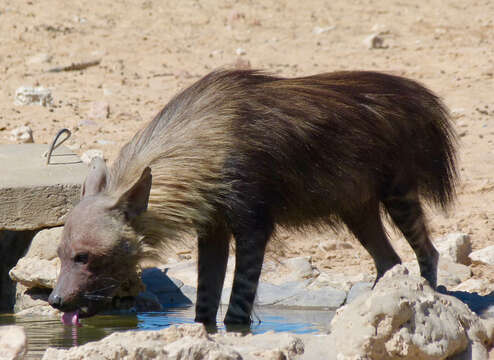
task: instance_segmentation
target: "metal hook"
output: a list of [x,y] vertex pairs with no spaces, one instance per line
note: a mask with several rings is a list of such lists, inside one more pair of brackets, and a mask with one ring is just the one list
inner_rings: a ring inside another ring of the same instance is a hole
[[[52,152],[70,138],[71,134],[70,130],[66,128],[62,128],[64,129],[59,130],[55,137],[54,138],[50,147],[48,151],[45,155],[47,157],[46,164],[47,165],[49,165],[52,154]],[[66,137],[59,142],[57,143],[58,140],[60,136],[65,133]]]

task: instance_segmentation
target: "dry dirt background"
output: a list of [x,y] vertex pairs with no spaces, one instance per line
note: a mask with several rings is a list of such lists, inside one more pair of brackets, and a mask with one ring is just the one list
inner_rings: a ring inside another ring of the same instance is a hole
[[[102,149],[108,161],[114,160],[118,150],[133,134],[156,114],[174,94],[214,68],[227,65],[261,68],[283,76],[299,76],[338,70],[378,70],[406,76],[420,81],[440,95],[451,110],[461,140],[460,156],[461,182],[458,201],[448,215],[429,210],[431,231],[434,238],[455,231],[469,233],[475,250],[493,244],[494,236],[494,1],[435,0],[421,1],[361,0],[247,1],[206,0],[202,1],[118,0],[108,1],[0,0],[0,143],[11,143],[10,130],[25,124],[33,129],[35,143],[49,143],[58,129],[68,126],[74,133],[68,144],[80,154],[89,149]],[[285,234],[287,248],[283,256],[310,254],[321,269],[349,273],[374,272],[372,260],[356,241],[344,232],[339,234]],[[42,86],[52,90],[53,106],[14,106],[15,90],[21,86]],[[46,71],[52,68],[101,58],[101,64],[81,71],[52,73]],[[405,260],[413,259],[413,254],[400,235],[390,230],[394,245]],[[326,252],[320,249],[319,242],[329,239],[348,242],[352,247]],[[91,119],[91,110],[98,101],[107,102],[110,110],[108,118]],[[384,41],[382,49],[370,49],[363,40],[377,32]],[[474,276],[494,279],[494,269],[474,263]]]

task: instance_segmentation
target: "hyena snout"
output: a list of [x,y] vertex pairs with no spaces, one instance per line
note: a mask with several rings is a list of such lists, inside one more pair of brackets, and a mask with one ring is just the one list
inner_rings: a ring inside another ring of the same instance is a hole
[[63,302],[61,296],[56,293],[53,290],[48,299],[48,301],[49,305],[55,308],[60,310],[62,308],[63,304]]

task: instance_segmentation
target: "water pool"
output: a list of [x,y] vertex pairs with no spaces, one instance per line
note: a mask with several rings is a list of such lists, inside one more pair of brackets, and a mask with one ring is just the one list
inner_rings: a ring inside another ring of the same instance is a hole
[[[83,327],[74,327],[64,326],[59,319],[46,317],[24,316],[15,316],[11,314],[0,314],[0,326],[14,324],[24,327],[28,338],[28,350],[27,359],[40,359],[47,347],[67,348],[84,344],[92,341],[96,341],[116,331],[135,330],[155,330],[162,329],[175,324],[194,323],[194,306],[189,307],[169,308],[161,312],[143,313],[120,315],[100,315],[81,320]],[[255,310],[254,322],[249,330],[253,333],[257,334],[269,331],[299,333],[306,333],[327,332],[334,312],[327,310],[295,310],[270,307],[260,307]],[[220,308],[218,319],[222,319],[227,309]],[[223,322],[218,322],[218,330],[225,330]]]

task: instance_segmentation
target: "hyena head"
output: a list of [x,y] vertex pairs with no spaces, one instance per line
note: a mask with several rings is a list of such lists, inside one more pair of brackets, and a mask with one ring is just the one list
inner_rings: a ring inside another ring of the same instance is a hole
[[49,297],[49,304],[67,313],[75,312],[81,317],[90,316],[107,307],[120,286],[135,270],[139,257],[139,240],[131,225],[132,220],[146,210],[151,186],[151,170],[146,168],[139,179],[126,191],[121,196],[113,196],[105,190],[108,178],[108,172],[103,159],[97,159],[91,163],[89,173],[82,190],[82,199],[72,210],[66,220],[58,253],[61,263],[61,270],[55,287]]

